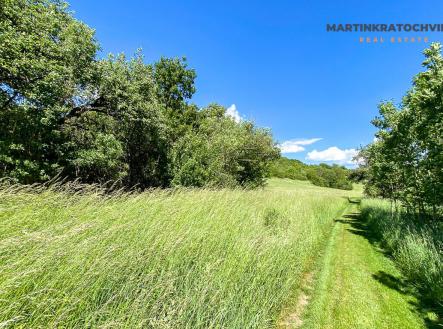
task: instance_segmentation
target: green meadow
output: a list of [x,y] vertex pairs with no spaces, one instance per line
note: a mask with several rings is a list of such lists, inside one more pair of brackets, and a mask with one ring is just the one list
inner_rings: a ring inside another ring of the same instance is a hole
[[[275,3],[235,6],[224,3],[131,3],[79,1],[72,7],[63,0],[0,0],[0,328],[42,328],[271,329],[443,329],[443,44],[425,36],[421,70],[413,65],[420,43],[411,36],[410,45],[371,45],[370,55],[338,41],[332,46],[319,34],[325,18],[335,18],[326,1],[312,6],[294,3],[294,21],[289,6]],[[285,42],[304,35],[303,20],[309,20],[311,44]],[[413,82],[403,96],[397,92],[408,80]],[[429,12],[439,13],[437,4],[421,6]],[[97,32],[86,21],[99,22]],[[372,128],[365,128],[370,115]],[[147,45],[146,57],[140,47]],[[418,72],[411,80],[411,69]]]
[[361,186],[356,183],[351,191],[314,186],[310,182],[272,178],[263,189],[156,189],[143,192],[107,192],[96,186],[73,184],[42,186],[3,185],[0,190],[0,328],[317,328],[438,328],[441,296],[442,264],[439,252],[439,237],[426,226],[411,226],[410,221],[389,220],[388,202],[366,199],[360,205]]
[[302,274],[311,268],[331,230],[335,219],[346,209],[348,196],[355,195],[359,191],[346,191],[317,187],[305,182],[271,179],[267,187],[257,190],[226,190],[192,189],[154,190],[141,193],[119,193],[105,194],[99,188],[86,187],[79,193],[80,186],[70,185],[50,188],[38,187],[4,186],[0,193],[0,320],[3,327],[41,328],[46,327],[82,327],[131,328],[144,327],[167,328],[261,328],[273,326],[279,319],[283,308],[289,305],[296,296]]

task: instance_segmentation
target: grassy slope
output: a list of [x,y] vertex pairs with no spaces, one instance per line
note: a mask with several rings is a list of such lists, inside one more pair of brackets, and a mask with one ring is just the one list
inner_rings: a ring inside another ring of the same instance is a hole
[[38,194],[16,187],[0,189],[0,327],[81,327],[132,328],[143,327],[166,328],[261,328],[273,325],[296,291],[303,273],[323,245],[333,226],[333,219],[345,209],[347,201],[345,197],[357,192],[320,188],[309,184],[273,179],[267,189],[252,191],[212,191],[208,190],[156,191],[133,195],[120,194],[105,198],[93,189],[85,195],[43,190]]
[[367,229],[359,222],[357,205],[352,205],[347,211],[352,215],[343,217],[337,221],[323,259],[314,290],[309,292],[313,295],[313,300],[309,306],[303,327],[310,328],[424,328],[423,320],[417,314],[412,311],[413,305],[416,301],[413,297],[402,293],[396,288],[396,284],[400,279],[400,274],[391,261],[373,247],[367,239]]
[[267,185],[267,189],[288,190],[301,190],[308,191],[314,193],[321,191],[321,193],[326,193],[344,196],[349,197],[361,197],[363,192],[363,184],[353,183],[353,190],[344,190],[329,188],[325,188],[314,185],[308,180],[294,180],[286,178],[269,178]]

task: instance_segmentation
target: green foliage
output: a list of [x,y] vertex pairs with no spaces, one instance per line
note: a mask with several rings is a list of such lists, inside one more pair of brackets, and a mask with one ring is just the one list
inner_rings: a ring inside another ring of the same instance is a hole
[[211,105],[203,110],[188,102],[195,92],[195,70],[188,68],[185,58],[162,58],[154,64],[145,64],[141,52],[129,59],[122,55],[96,60],[98,46],[89,27],[73,18],[66,3],[58,0],[20,1],[2,0],[0,10],[0,152],[0,177],[11,177],[22,184],[46,181],[57,174],[89,183],[115,181],[124,186],[145,188],[155,186],[183,185],[188,186],[261,186],[267,174],[269,161],[277,157],[278,153],[269,131],[258,128],[247,122],[236,123],[225,116],[226,109],[218,105]]
[[115,181],[124,178],[128,169],[123,161],[124,150],[122,144],[111,134],[107,134],[99,133],[90,143],[87,148],[77,150],[74,158],[71,163],[75,172],[75,177],[81,177],[86,181],[103,183],[111,180]]
[[379,129],[376,135],[376,141],[366,147],[360,152],[360,156],[364,161],[367,174],[366,193],[373,196],[379,196],[398,201],[411,213],[426,217],[430,216],[436,219],[443,217],[443,67],[443,59],[441,55],[441,44],[433,43],[424,53],[426,58],[423,64],[427,71],[419,73],[414,79],[413,88],[405,95],[399,109],[391,102],[383,103],[379,106],[380,116],[373,120],[374,126]]
[[308,170],[308,166],[298,160],[285,158],[286,157],[281,157],[273,162],[270,169],[270,174],[272,177],[283,178],[288,178],[298,180],[308,180],[307,174]]
[[175,145],[172,152],[174,173],[173,185],[196,186],[221,186],[232,187],[238,185],[253,187],[263,185],[269,161],[278,157],[279,152],[274,143],[271,136],[267,130],[257,128],[250,122],[237,123],[224,115],[225,109],[217,105],[213,104],[201,111],[198,129],[190,129]]
[[131,186],[137,185],[143,188],[150,186],[160,186],[166,184],[168,175],[167,158],[167,138],[166,123],[162,111],[162,105],[158,103],[156,96],[157,87],[154,80],[151,67],[143,63],[142,54],[138,54],[128,62],[122,54],[115,58],[111,56],[109,59],[100,62],[100,83],[95,93],[94,100],[89,101],[96,103],[97,110],[105,109],[105,114],[112,117],[115,123],[113,132],[124,146],[124,155],[123,159],[128,168],[126,185]]
[[154,64],[154,78],[158,86],[157,91],[158,98],[166,107],[172,111],[171,114],[178,112],[183,109],[186,100],[192,97],[196,90],[194,84],[196,76],[195,70],[187,68],[186,58],[178,59],[180,58],[166,58],[162,57],[158,62]]
[[61,1],[39,0],[35,1],[27,0],[2,0],[0,8],[0,42],[2,46],[0,50],[0,75],[2,107],[9,105],[18,99],[40,109],[58,105],[68,100],[75,88],[91,79],[91,67],[98,46],[94,39],[93,30],[73,18],[67,10],[67,4]]
[[383,246],[388,252],[392,253],[395,262],[406,276],[420,291],[426,298],[434,302],[443,301],[443,255],[441,251],[443,247],[443,233],[441,222],[417,220],[411,217],[411,215],[403,211],[393,213],[392,205],[385,200],[363,200],[362,209],[362,215]]
[[335,165],[330,166],[325,164],[321,164],[317,166],[310,166],[308,174],[308,179],[315,185],[326,187],[342,189],[347,190],[352,190],[352,183],[348,178],[349,170],[341,166]]
[[2,176],[9,176],[25,183],[45,180],[56,173],[60,166],[58,159],[64,155],[60,146],[63,141],[61,130],[56,121],[67,112],[74,100],[74,92],[93,79],[94,57],[98,48],[93,36],[93,31],[82,23],[74,19],[66,10],[66,4],[60,1],[1,0],[0,9],[0,82],[0,167]]
[[314,165],[307,165],[298,160],[281,157],[272,163],[270,171],[270,176],[281,178],[287,178],[299,180],[308,180],[315,185],[324,187],[328,187],[348,190],[352,190],[352,184],[349,178],[351,171],[342,166],[334,165],[330,166],[326,164]]
[[351,169],[349,174],[348,177],[352,182],[360,183],[364,182],[367,178],[367,172],[366,168],[362,167],[358,167],[354,169]]

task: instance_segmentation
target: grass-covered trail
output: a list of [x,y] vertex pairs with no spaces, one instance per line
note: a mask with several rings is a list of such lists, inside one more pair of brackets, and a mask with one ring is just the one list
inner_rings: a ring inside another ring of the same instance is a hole
[[305,328],[418,328],[425,328],[424,323],[420,316],[413,311],[414,298],[402,291],[400,274],[393,264],[381,251],[376,249],[370,242],[370,235],[365,226],[359,219],[359,204],[351,204],[343,216],[337,220],[321,263],[316,268],[320,269],[316,276],[315,282],[309,287],[310,301],[306,309],[301,326]]

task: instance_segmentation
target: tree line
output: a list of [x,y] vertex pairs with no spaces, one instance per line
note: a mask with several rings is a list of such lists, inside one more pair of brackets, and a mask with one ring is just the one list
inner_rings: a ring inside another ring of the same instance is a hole
[[90,183],[118,182],[122,186],[146,188],[160,186],[258,186],[263,184],[268,172],[269,162],[279,157],[279,152],[269,130],[258,127],[248,121],[237,122],[227,116],[225,107],[213,103],[202,109],[189,102],[195,92],[196,72],[188,66],[185,58],[162,58],[154,63],[146,64],[140,50],[131,59],[121,55],[110,55],[104,59],[98,59],[99,45],[91,28],[74,18],[66,2],[55,0],[1,0],[0,12],[0,175],[21,183],[31,183],[47,181],[57,175]]
[[379,115],[371,122],[377,129],[375,141],[362,149],[359,155],[366,180],[365,187],[366,194],[390,199],[395,209],[404,208],[408,214],[421,218],[443,219],[443,58],[441,54],[442,45],[438,43],[434,43],[424,51],[425,59],[423,63],[425,70],[414,77],[412,87],[406,94],[399,105],[389,102],[384,102],[379,105]]
[[338,165],[328,165],[323,163],[318,165],[308,165],[298,160],[282,157],[272,162],[270,169],[270,174],[274,177],[295,179],[296,180],[308,180],[315,185],[325,187],[335,188],[347,190],[353,190],[352,181],[356,181],[354,178],[354,171]]

